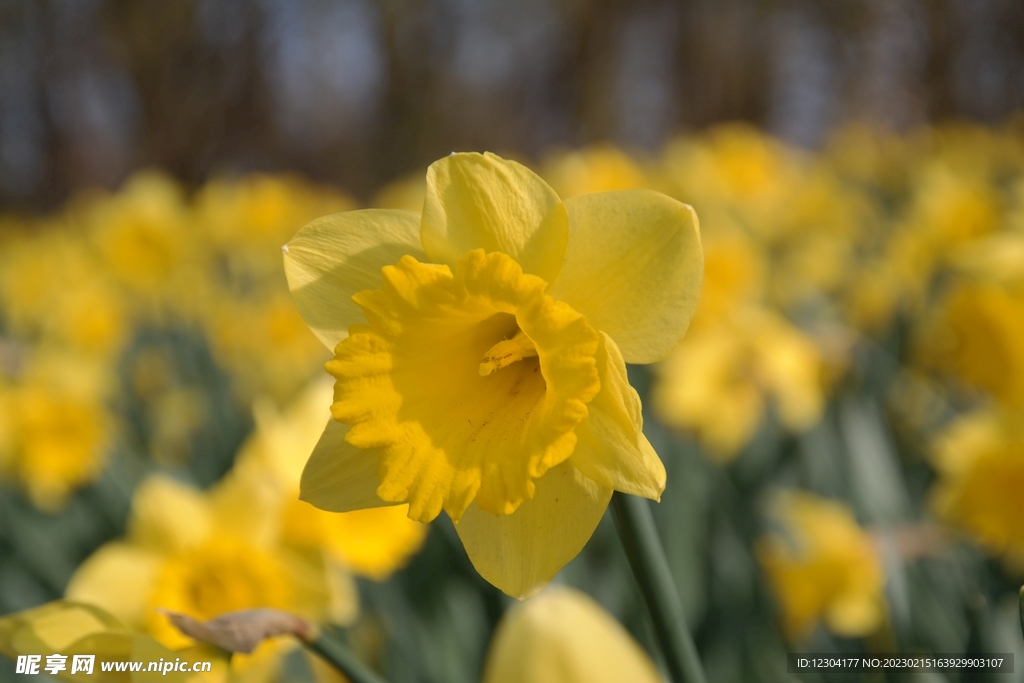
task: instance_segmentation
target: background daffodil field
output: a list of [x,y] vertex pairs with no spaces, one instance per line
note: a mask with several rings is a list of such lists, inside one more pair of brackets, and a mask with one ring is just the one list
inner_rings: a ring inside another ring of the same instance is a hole
[[0,681],[24,681],[11,659],[35,646],[77,653],[101,641],[111,657],[211,659],[210,681],[343,681],[343,676],[285,635],[229,659],[174,628],[160,608],[205,620],[240,609],[274,607],[327,626],[363,663],[392,683],[661,680],[666,667],[610,513],[550,587],[520,605],[478,575],[446,514],[426,525],[409,519],[406,505],[334,514],[298,500],[301,472],[330,415],[333,380],[323,369],[331,355],[303,322],[288,290],[280,248],[316,217],[359,208],[423,209],[426,166],[453,151],[492,151],[534,169],[564,201],[588,193],[647,188],[692,206],[699,218],[705,278],[688,332],[663,362],[627,368],[642,401],[644,432],[667,469],[667,488],[652,513],[707,676],[713,683],[790,680],[785,653],[1015,653],[1018,673],[1024,664],[1018,594],[1024,575],[1024,14],[1017,2],[744,2],[544,2],[207,0],[51,2],[0,3],[0,654]]

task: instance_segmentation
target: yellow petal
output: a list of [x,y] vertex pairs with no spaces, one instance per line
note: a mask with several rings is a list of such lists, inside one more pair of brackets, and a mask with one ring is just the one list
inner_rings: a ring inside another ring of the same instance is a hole
[[516,260],[526,273],[537,275],[550,282],[558,274],[566,246],[568,227],[566,212],[554,190],[536,174],[518,163],[505,160],[493,154],[461,153],[434,162],[427,171],[427,191],[422,215],[421,236],[423,247],[432,261],[455,267],[460,257],[468,251],[481,248],[488,252],[502,252]]
[[588,406],[589,416],[576,427],[577,443],[570,462],[586,476],[605,487],[658,501],[665,487],[666,475],[664,465],[642,432],[641,406],[639,396],[629,383],[624,362],[615,342],[606,334],[602,334],[603,342],[597,356],[601,390]]
[[265,470],[254,467],[235,467],[224,476],[209,492],[207,497],[215,534],[221,534],[244,540],[256,546],[267,547],[275,544],[279,531],[280,517],[284,502],[281,489]]
[[774,395],[780,421],[790,430],[803,431],[814,425],[820,419],[825,400],[822,384],[822,357],[813,342],[798,329],[780,317],[768,315],[758,323],[754,344],[756,351],[759,378],[767,391]]
[[612,491],[587,478],[566,461],[552,468],[537,481],[534,498],[523,503],[512,515],[495,516],[472,504],[455,526],[470,559],[481,576],[510,596],[524,599],[534,594],[555,576],[559,570],[576,556],[590,538],[599,523],[610,500]]
[[361,449],[348,444],[345,439],[349,426],[330,419],[303,470],[300,486],[300,498],[321,509],[336,512],[345,512],[394,504],[382,500],[375,494],[380,482],[378,472],[379,455],[375,449]]
[[98,633],[115,633],[126,636],[128,631],[116,618],[96,606],[65,601],[56,601],[0,618],[0,651],[12,658],[21,654],[40,654],[63,650],[84,638]]
[[331,350],[348,335],[348,326],[364,321],[362,312],[350,299],[355,292],[381,287],[381,267],[397,262],[404,254],[424,259],[419,237],[419,218],[411,211],[368,209],[334,214],[313,221],[301,229],[284,248],[284,266],[290,290],[299,312],[317,337]]
[[881,595],[850,591],[839,597],[829,606],[824,615],[826,623],[833,632],[841,636],[850,637],[857,637],[875,632],[882,624],[885,618],[885,607]]
[[321,513],[322,534],[321,543],[330,555],[352,571],[382,582],[393,572],[406,565],[410,558],[422,547],[429,527],[409,518],[407,504],[393,507],[360,510],[341,514]]
[[199,544],[211,533],[213,521],[209,503],[199,490],[176,481],[168,476],[157,474],[149,477],[134,491],[128,530],[132,539],[145,547],[167,551],[181,550]]
[[555,586],[521,605],[513,607],[503,616],[489,650],[484,668],[483,683],[661,683],[661,678],[653,662],[622,626],[589,597],[568,587]]
[[[208,650],[196,654],[186,651],[171,651],[147,636],[130,632],[112,616],[96,606],[65,601],[55,601],[35,608],[0,618],[0,652],[13,659],[22,654],[61,654],[68,658],[65,662],[66,669],[56,674],[55,679],[70,683],[94,676],[96,681],[153,681],[181,683],[187,680],[199,680],[184,672],[144,671],[133,673],[102,673],[102,663],[114,661],[173,662],[181,658],[190,662],[216,659],[218,655]],[[74,655],[93,655],[95,659],[91,675],[83,672],[71,673]],[[40,663],[40,669],[45,669],[46,663],[45,657]]]
[[108,543],[97,550],[77,568],[66,589],[66,597],[72,600],[99,606],[127,624],[141,625],[145,623],[147,600],[158,570],[159,554],[125,543]]
[[549,293],[584,314],[590,324],[610,335],[619,346],[626,361],[632,363],[652,363],[664,358],[685,332],[697,302],[703,275],[703,259],[697,216],[690,207],[651,190],[628,190],[579,196],[564,202],[569,214],[570,236],[560,274]]
[[299,485],[302,471],[322,431],[322,426],[330,416],[329,408],[333,398],[333,380],[325,374],[309,383],[299,396],[290,403],[284,411],[280,410],[274,401],[268,398],[257,401],[254,407],[255,434],[245,443],[236,458],[236,464],[241,461],[254,460],[267,467],[279,480],[282,487],[292,489]]
[[358,618],[360,610],[359,589],[354,574],[346,567],[325,558],[325,574],[327,593],[327,602],[326,617],[331,623],[348,626],[354,624]]
[[750,333],[738,334],[732,326],[714,324],[691,330],[665,361],[654,368],[660,380],[655,385],[650,396],[656,413],[667,425],[685,429],[694,429],[709,448],[708,455],[719,461],[731,461],[749,441],[763,417],[765,398],[750,370]]

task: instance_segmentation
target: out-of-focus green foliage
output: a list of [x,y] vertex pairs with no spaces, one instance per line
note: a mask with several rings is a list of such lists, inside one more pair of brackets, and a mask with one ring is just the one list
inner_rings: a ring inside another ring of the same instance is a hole
[[[596,191],[650,186],[694,206],[700,218],[706,271],[699,309],[684,339],[663,364],[629,371],[645,405],[645,431],[668,469],[668,488],[654,512],[710,681],[784,680],[786,650],[853,652],[1021,652],[1015,590],[1024,573],[1024,293],[1024,132],[1013,122],[999,129],[946,125],[899,137],[861,126],[840,129],[819,153],[800,152],[748,126],[726,125],[674,140],[657,156],[632,155],[607,145],[553,155],[536,166],[563,198]],[[308,407],[327,353],[294,312],[281,271],[280,246],[309,219],[356,205],[340,192],[281,175],[215,180],[188,194],[167,177],[150,171],[133,177],[117,193],[80,195],[55,215],[34,219],[4,215],[0,226],[0,613],[25,609],[72,593],[92,595],[118,618],[173,648],[181,647],[152,609],[161,605],[203,614],[259,605],[285,607],[335,624],[362,658],[394,681],[479,681],[487,643],[509,601],[475,574],[447,517],[434,522],[426,539],[393,520],[321,515],[294,502],[298,468],[327,417]],[[558,578],[594,597],[653,652],[650,627],[610,521],[605,519],[586,548]],[[238,679],[312,680],[329,674],[287,644],[274,644],[231,668]],[[375,205],[420,210],[423,188],[417,180],[381,188]],[[121,599],[131,575],[134,602]]]

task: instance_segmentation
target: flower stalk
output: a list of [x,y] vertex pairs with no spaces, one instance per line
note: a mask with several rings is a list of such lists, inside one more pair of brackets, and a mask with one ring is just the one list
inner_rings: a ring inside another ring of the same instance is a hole
[[1019,611],[1022,633],[1024,635],[1024,586],[1022,586],[1019,592]]
[[347,646],[342,643],[332,634],[320,627],[311,638],[305,641],[307,647],[313,652],[320,656],[337,669],[353,683],[386,683],[386,681],[357,660]]
[[706,677],[695,645],[686,623],[678,593],[650,510],[645,500],[616,491],[612,497],[612,506],[617,528],[635,578],[648,608],[654,628],[655,636],[662,651],[669,675],[674,683],[707,683]]

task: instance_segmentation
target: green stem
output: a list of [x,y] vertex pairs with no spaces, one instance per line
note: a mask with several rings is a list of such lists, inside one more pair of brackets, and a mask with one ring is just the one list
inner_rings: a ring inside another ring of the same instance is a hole
[[674,683],[706,683],[706,678],[694,643],[686,623],[674,581],[647,501],[616,491],[612,498],[612,507],[618,530],[633,573],[649,610],[656,638],[664,656],[670,677]]
[[1024,634],[1024,586],[1022,586],[1019,592],[1019,611],[1021,624],[1022,634]]
[[336,636],[321,628],[314,639],[306,641],[307,647],[335,667],[353,683],[386,683],[385,680],[359,662],[354,656],[346,645],[339,641]]

